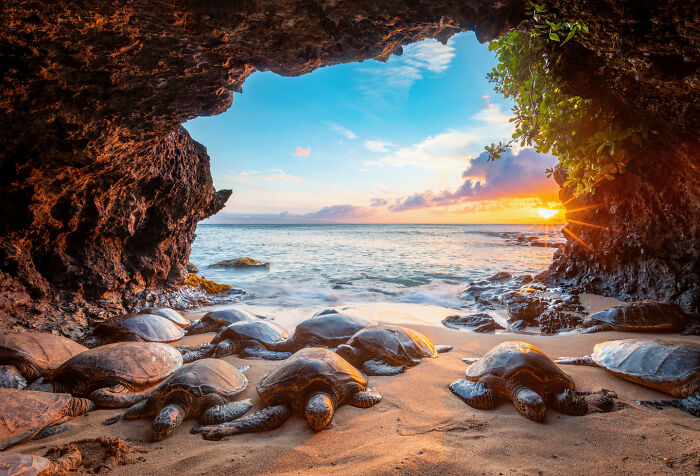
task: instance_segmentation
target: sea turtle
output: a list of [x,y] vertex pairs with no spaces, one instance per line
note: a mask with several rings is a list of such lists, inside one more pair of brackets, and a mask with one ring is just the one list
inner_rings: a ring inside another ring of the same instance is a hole
[[171,342],[181,339],[185,334],[184,330],[165,317],[151,314],[137,314],[111,318],[98,325],[84,342],[85,346],[92,347],[117,342],[127,341],[144,342]]
[[450,386],[451,391],[463,399],[468,405],[481,410],[494,409],[498,397],[511,400],[517,409],[523,416],[538,422],[543,420],[547,402],[562,413],[570,415],[585,415],[588,411],[587,402],[576,393],[573,380],[566,374],[546,355],[538,348],[528,343],[516,341],[508,341],[496,346],[480,359],[464,359],[473,364],[466,370],[466,379],[455,381]]
[[209,332],[216,332],[223,327],[227,326],[236,322],[256,320],[256,317],[250,313],[241,309],[232,308],[209,311],[198,321],[187,328],[187,335],[194,335]]
[[0,475],[15,476],[47,476],[59,474],[64,474],[69,471],[77,469],[82,460],[82,456],[79,450],[73,445],[69,445],[62,455],[57,458],[53,461],[45,457],[14,453],[0,453]]
[[153,390],[153,386],[175,372],[182,364],[182,356],[175,348],[166,344],[150,342],[120,342],[91,349],[74,356],[48,375],[46,384],[37,385],[35,389],[70,393],[77,396],[87,396],[100,407],[116,408],[129,406],[148,397]]
[[416,366],[425,357],[436,358],[439,352],[445,352],[451,350],[451,346],[436,346],[424,335],[411,329],[399,326],[379,325],[373,325],[356,332],[345,344],[339,346],[336,351],[338,355],[344,358],[354,365],[361,368],[369,375],[396,375],[405,371],[406,366]]
[[[212,359],[203,359],[185,365],[161,383],[148,399],[140,401],[129,408],[121,418],[127,420],[155,416],[153,422],[154,440],[159,441],[168,437],[181,423],[186,417],[198,417],[201,424],[212,425],[230,421],[240,417],[252,408],[251,400],[232,401],[235,396],[239,394],[247,387],[248,382],[242,371],[246,368],[237,368],[222,360]],[[109,419],[104,423],[111,424],[119,419]]]
[[367,388],[367,379],[354,367],[331,350],[324,348],[306,348],[297,352],[264,377],[256,388],[261,400],[268,406],[252,415],[218,425],[195,427],[192,431],[203,435],[205,439],[215,440],[235,434],[265,431],[282,425],[291,415],[293,411],[302,412],[311,428],[318,431],[324,429],[330,422],[337,407],[345,403],[362,408],[367,408],[381,401],[381,396],[376,390]]
[[327,313],[310,318],[299,323],[291,337],[285,340],[266,346],[271,350],[285,352],[294,352],[305,347],[322,347],[335,348],[339,345],[347,342],[355,333],[371,324],[370,322],[341,313]]
[[686,315],[676,303],[652,301],[640,301],[627,306],[619,306],[593,314],[584,326],[588,327],[580,332],[585,333],[591,333],[603,331],[652,332],[670,332],[682,330]]
[[17,334],[0,334],[0,388],[23,388],[30,382],[47,374],[58,367],[73,356],[86,350],[87,348],[65,337],[45,333],[28,332]]
[[38,439],[68,430],[71,426],[61,425],[66,421],[95,409],[95,404],[90,400],[83,398],[77,398],[65,393],[52,393],[4,388],[0,390],[0,452],[20,442],[33,437]]
[[177,347],[183,354],[183,362],[189,362],[206,357],[214,357],[219,358],[234,354],[238,354],[244,357],[258,357],[273,360],[287,359],[292,353],[271,351],[264,347],[289,338],[287,331],[279,325],[267,321],[257,320],[255,321],[243,321],[235,323],[221,329],[210,343],[196,346]]
[[180,327],[185,328],[189,326],[192,323],[187,319],[179,312],[175,310],[168,308],[149,308],[142,311],[142,313],[147,314],[157,315],[168,319]]
[[678,398],[677,400],[651,401],[637,402],[650,406],[674,406],[695,416],[700,418],[700,344],[688,342],[659,339],[625,339],[606,341],[596,344],[591,355],[583,357],[562,357],[555,361],[560,364],[599,366],[622,378],[671,395]]

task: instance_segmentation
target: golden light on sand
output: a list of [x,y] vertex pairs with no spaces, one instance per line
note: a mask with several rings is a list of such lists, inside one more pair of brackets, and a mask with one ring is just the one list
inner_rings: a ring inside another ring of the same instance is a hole
[[538,208],[540,209],[537,209],[537,212],[541,217],[545,219],[549,219],[551,218],[558,213],[559,210],[555,210],[542,208]]

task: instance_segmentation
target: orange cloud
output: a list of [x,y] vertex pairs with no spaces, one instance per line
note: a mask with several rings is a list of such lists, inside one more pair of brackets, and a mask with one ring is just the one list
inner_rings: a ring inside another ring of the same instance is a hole
[[310,155],[311,149],[310,147],[305,149],[299,146],[297,146],[295,154],[295,156],[302,157],[309,157]]

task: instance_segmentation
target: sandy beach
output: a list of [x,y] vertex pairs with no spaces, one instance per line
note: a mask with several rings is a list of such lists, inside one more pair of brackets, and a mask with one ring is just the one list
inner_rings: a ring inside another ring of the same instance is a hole
[[[11,451],[44,455],[48,449],[84,439],[121,438],[129,448],[102,468],[102,473],[118,475],[274,474],[278,475],[417,474],[700,474],[700,420],[671,407],[660,411],[634,405],[634,400],[668,398],[663,394],[622,380],[599,368],[565,366],[580,391],[614,390],[622,404],[618,411],[570,417],[549,409],[544,423],[535,423],[522,417],[508,401],[489,412],[470,408],[448,390],[447,384],[462,376],[466,367],[461,357],[480,357],[496,344],[508,340],[523,340],[535,344],[551,357],[589,354],[595,343],[609,339],[636,337],[636,334],[612,332],[584,335],[573,333],[551,336],[506,333],[484,334],[449,329],[433,323],[456,311],[450,308],[414,304],[375,304],[339,305],[351,314],[381,322],[402,324],[424,333],[436,343],[453,345],[453,351],[428,360],[396,377],[370,377],[370,382],[383,396],[383,401],[370,409],[341,406],[327,430],[315,433],[301,417],[294,416],[280,428],[266,433],[238,435],[219,441],[207,441],[189,432],[196,420],[187,420],[167,441],[152,443],[150,420],[122,421],[107,427],[102,422],[124,410],[98,410],[72,421],[72,430],[48,438],[15,446]],[[272,361],[231,357],[225,359],[235,365],[248,365],[249,386],[240,398],[252,398],[256,410],[262,406],[254,389],[259,379],[279,363]],[[248,309],[269,317],[291,330],[294,323],[313,314],[311,309],[255,308]],[[105,463],[104,450],[95,443],[81,444],[93,471]],[[580,300],[592,312],[617,304],[617,301],[584,294]],[[180,345],[209,341],[213,333],[183,338]],[[699,343],[699,337],[662,335]],[[198,319],[203,313],[190,313],[189,319]],[[662,336],[644,333],[646,339]]]

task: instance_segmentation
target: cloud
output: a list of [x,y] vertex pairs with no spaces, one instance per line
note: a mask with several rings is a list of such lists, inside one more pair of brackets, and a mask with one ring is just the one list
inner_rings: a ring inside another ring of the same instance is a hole
[[437,193],[430,190],[420,193],[416,193],[402,199],[397,199],[388,209],[397,212],[414,209],[447,206],[466,202],[512,198],[535,197],[552,196],[557,190],[556,183],[545,175],[545,169],[556,164],[556,160],[552,155],[536,153],[534,149],[528,148],[515,153],[511,149],[504,153],[501,159],[491,162],[486,151],[471,161],[462,174],[463,184],[453,191],[447,190]]
[[352,131],[334,122],[325,122],[324,124],[332,130],[344,136],[350,140],[357,138],[357,135]]
[[260,180],[271,181],[287,181],[300,183],[305,182],[303,178],[285,173],[282,169],[272,169],[270,174],[262,175],[257,176]]
[[378,207],[385,206],[390,202],[386,199],[380,198],[372,198],[370,203],[372,208],[373,207]]
[[366,140],[364,145],[366,149],[372,152],[383,153],[389,153],[388,147],[396,147],[396,145],[389,142],[380,141],[376,140]]
[[305,149],[299,146],[297,146],[295,154],[295,156],[302,157],[309,157],[311,152],[311,148],[310,147]]
[[212,224],[302,224],[325,223],[335,223],[356,222],[358,219],[367,218],[373,215],[374,211],[368,208],[346,204],[347,205],[336,205],[324,207],[317,211],[304,214],[294,214],[287,211],[275,214],[256,214],[234,213],[221,212],[206,220],[205,223]]

